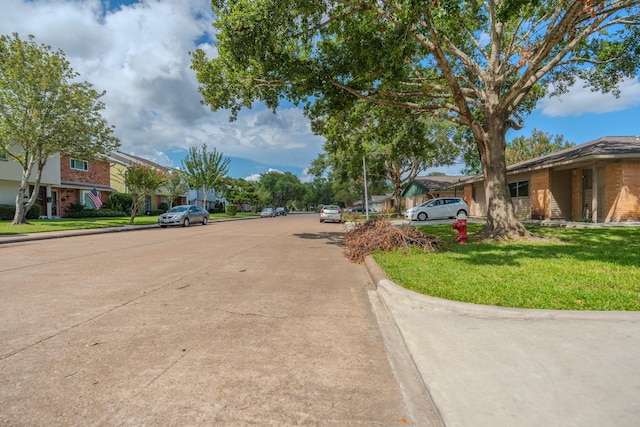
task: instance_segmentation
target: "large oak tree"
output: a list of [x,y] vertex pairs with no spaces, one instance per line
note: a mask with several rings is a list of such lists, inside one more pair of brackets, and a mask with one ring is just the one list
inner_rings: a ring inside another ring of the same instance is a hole
[[601,91],[613,91],[621,80],[636,75],[638,60],[640,8],[638,0],[443,0],[423,1],[405,0],[297,0],[213,0],[212,6],[216,19],[213,25],[217,30],[217,57],[209,59],[201,49],[193,53],[192,66],[197,72],[205,102],[215,109],[230,108],[232,116],[258,99],[275,110],[282,99],[311,104],[322,99],[327,109],[339,109],[356,99],[406,109],[444,119],[468,127],[476,142],[482,165],[487,203],[487,222],[482,235],[494,238],[511,238],[528,234],[516,217],[507,186],[505,156],[505,134],[511,128],[518,129],[523,126],[523,118],[543,96],[562,93],[579,78]]

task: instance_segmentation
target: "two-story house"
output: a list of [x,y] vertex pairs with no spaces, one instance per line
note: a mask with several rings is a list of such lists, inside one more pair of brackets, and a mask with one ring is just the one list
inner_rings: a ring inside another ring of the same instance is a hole
[[[42,172],[40,187],[36,202],[40,207],[41,215],[50,218],[60,216],[59,199],[58,193],[60,182],[60,158],[57,156],[52,156],[48,160]],[[0,152],[0,204],[15,205],[16,199],[22,176],[22,168],[19,163],[9,158],[8,154]],[[36,173],[34,170],[29,178],[29,191],[32,192],[34,187]]]
[[[111,175],[110,184],[112,188],[121,193],[128,193],[124,178],[127,168],[138,165],[145,166],[166,174],[173,172],[172,168],[166,167],[137,156],[124,153],[117,151],[108,153],[108,158],[110,163]],[[147,197],[145,210],[148,211],[156,210],[161,203],[168,203],[167,191],[165,187],[161,186],[155,192],[154,197]],[[186,204],[187,200],[188,194],[183,194],[178,197],[174,204]]]

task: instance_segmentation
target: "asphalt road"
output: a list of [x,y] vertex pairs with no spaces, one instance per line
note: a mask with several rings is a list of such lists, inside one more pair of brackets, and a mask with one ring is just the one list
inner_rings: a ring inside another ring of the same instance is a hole
[[406,403],[387,356],[379,324],[370,302],[371,280],[363,266],[349,263],[342,253],[343,224],[319,223],[316,215],[291,215],[283,217],[121,233],[112,233],[0,245],[0,425],[22,426],[119,425],[361,425],[366,426],[419,425]]

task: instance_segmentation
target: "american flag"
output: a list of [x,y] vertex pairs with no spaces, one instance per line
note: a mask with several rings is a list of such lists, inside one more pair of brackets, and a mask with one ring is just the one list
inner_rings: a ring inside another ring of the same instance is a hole
[[96,209],[99,209],[103,204],[102,200],[101,200],[100,196],[95,187],[88,193],[88,196],[94,204]]

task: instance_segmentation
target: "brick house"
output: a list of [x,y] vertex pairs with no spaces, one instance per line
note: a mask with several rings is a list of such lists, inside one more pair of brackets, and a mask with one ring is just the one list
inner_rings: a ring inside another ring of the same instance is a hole
[[97,207],[88,194],[95,188],[104,204],[109,200],[109,194],[114,191],[110,186],[110,166],[108,160],[93,160],[89,161],[63,156],[60,157],[60,183],[59,187],[52,189],[52,194],[57,193],[58,198],[58,202],[55,215],[52,208],[52,216],[65,216],[65,213],[71,204],[82,204],[90,208]]
[[[640,221],[640,137],[631,136],[625,137],[605,137],[551,154],[512,165],[507,168],[507,177],[514,207],[519,219],[572,220],[583,220],[597,222]],[[483,176],[476,176],[463,181],[465,199],[470,206],[472,216],[486,216],[486,205]]]

